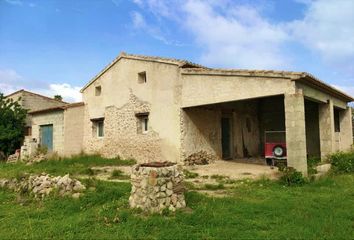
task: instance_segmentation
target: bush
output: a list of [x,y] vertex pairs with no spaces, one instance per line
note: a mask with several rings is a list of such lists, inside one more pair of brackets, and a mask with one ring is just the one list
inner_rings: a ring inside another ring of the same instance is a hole
[[332,154],[329,158],[329,160],[332,165],[332,170],[336,173],[353,173],[354,171],[354,151],[353,151],[345,153],[346,152],[338,152],[334,154]]
[[316,174],[317,172],[316,166],[321,162],[321,159],[318,157],[311,157],[307,159],[308,173],[309,175]]
[[306,181],[301,172],[295,170],[294,168],[290,167],[285,167],[282,171],[283,175],[281,176],[280,181],[284,184],[285,184],[289,186],[300,185],[302,185],[306,183]]
[[23,109],[19,102],[20,101],[14,101],[8,97],[8,99],[0,92],[0,150],[3,154],[7,156],[15,152],[15,150],[21,148],[21,143],[23,139],[23,130],[25,126],[25,121],[27,110]]

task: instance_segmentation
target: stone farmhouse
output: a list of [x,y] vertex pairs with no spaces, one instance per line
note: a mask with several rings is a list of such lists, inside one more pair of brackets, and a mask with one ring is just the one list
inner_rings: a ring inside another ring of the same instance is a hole
[[325,158],[329,154],[339,150],[348,150],[353,143],[352,132],[352,114],[348,104],[353,98],[323,82],[310,74],[303,72],[271,71],[208,68],[188,61],[166,58],[144,56],[122,53],[82,88],[83,102],[63,107],[57,107],[39,111],[32,111],[32,136],[45,145],[52,137],[52,150],[64,155],[80,152],[99,153],[108,157],[120,156],[124,158],[136,158],[139,162],[160,161],[182,162],[188,157],[203,150],[219,159],[232,159],[256,157],[264,157],[265,132],[270,131],[284,133],[287,149],[287,164],[307,174],[307,157],[314,156]]

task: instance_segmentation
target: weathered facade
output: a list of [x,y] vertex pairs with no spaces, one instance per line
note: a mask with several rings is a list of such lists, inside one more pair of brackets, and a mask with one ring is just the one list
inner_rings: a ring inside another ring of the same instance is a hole
[[39,145],[47,147],[49,151],[53,151],[63,156],[69,156],[78,154],[82,151],[83,129],[83,125],[84,103],[75,103],[73,104],[68,104],[61,107],[57,107],[35,111],[30,112],[32,127],[32,133],[31,138],[36,140]]
[[38,127],[52,121],[57,128],[54,150],[64,154],[82,151],[89,153],[100,153],[108,157],[120,156],[124,158],[135,158],[139,163],[159,161],[182,162],[191,155],[201,151],[205,151],[219,159],[228,159],[258,157],[264,157],[265,131],[284,132],[286,140],[288,165],[293,167],[307,174],[307,157],[316,156],[324,158],[329,154],[339,150],[347,150],[353,145],[351,111],[347,104],[354,99],[324,83],[307,73],[299,72],[236,70],[213,69],[182,60],[134,55],[122,53],[95,77],[81,90],[84,104],[71,113],[69,108],[53,109],[47,113],[43,112],[33,114],[34,136],[40,138]]
[[[306,73],[291,72],[211,69],[185,61],[180,60],[132,55],[122,53],[82,89],[85,104],[83,149],[88,152],[99,152],[110,157],[118,155],[127,158],[132,157],[141,162],[164,161],[180,162],[193,153],[204,150],[222,159],[263,156],[264,130],[285,131],[286,135],[288,165],[294,167],[303,172],[307,172],[307,164],[306,160],[308,156],[325,156],[338,150],[348,150],[352,144],[351,114],[347,103],[353,101],[351,97],[335,89]],[[104,127],[104,136],[97,136],[97,121],[101,121]],[[224,144],[222,122],[228,126],[228,142]],[[146,132],[140,129],[147,127]]]

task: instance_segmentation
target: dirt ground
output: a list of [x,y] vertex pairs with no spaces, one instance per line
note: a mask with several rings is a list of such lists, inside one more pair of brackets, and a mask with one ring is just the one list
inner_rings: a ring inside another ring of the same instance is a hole
[[200,176],[208,176],[219,175],[228,177],[235,180],[248,179],[258,179],[264,177],[271,179],[277,179],[279,176],[279,172],[277,168],[270,169],[272,168],[266,165],[254,164],[242,163],[234,161],[228,161],[218,160],[211,164],[207,165],[200,165],[188,166],[185,168],[189,171],[196,173]]

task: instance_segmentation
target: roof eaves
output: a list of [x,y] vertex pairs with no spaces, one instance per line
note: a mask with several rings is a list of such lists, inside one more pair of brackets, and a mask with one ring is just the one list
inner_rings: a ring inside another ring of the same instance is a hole
[[40,113],[49,112],[63,110],[67,109],[64,107],[66,106],[61,106],[59,107],[53,107],[39,110],[35,110],[35,111],[28,112],[28,114],[32,114],[31,115]]
[[344,100],[347,102],[351,102],[354,101],[354,99],[353,97],[338,89],[322,81],[310,73],[304,72],[297,78],[293,79],[295,81],[301,81],[312,86],[328,93],[329,94]]

